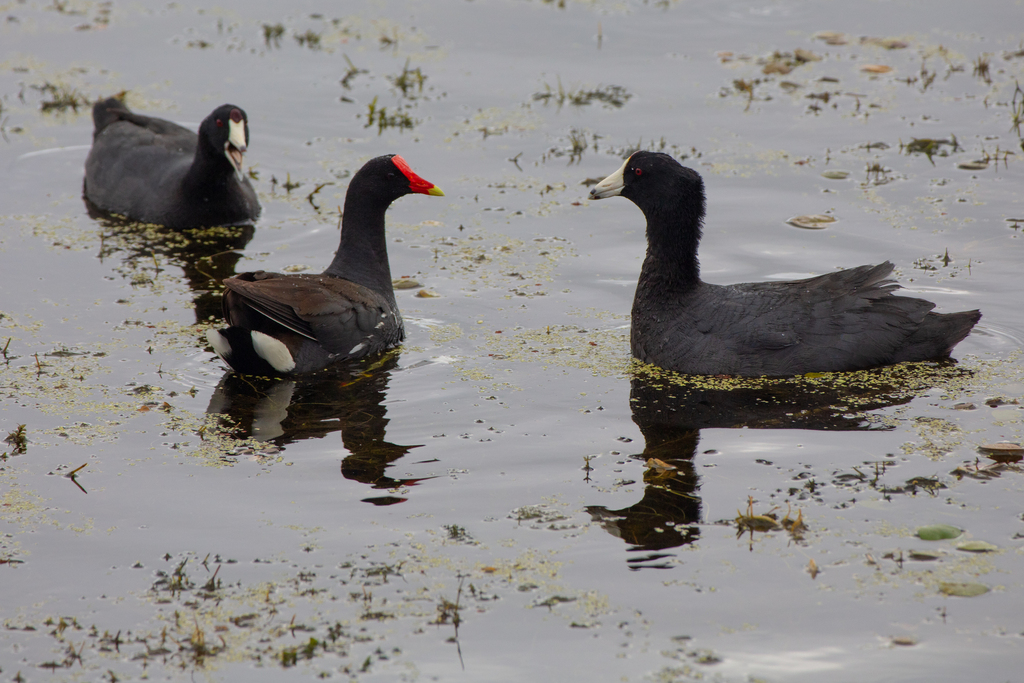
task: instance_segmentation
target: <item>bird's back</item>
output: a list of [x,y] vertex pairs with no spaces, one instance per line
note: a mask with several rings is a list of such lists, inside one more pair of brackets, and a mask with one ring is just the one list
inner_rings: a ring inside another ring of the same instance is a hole
[[111,99],[95,104],[93,112],[95,127],[93,144],[86,162],[85,192],[88,199],[105,210],[134,217],[140,220],[157,222],[179,199],[177,189],[194,160],[198,139],[196,133],[169,121],[133,114],[118,101]]
[[923,360],[943,356],[966,335],[980,316],[976,311],[942,315],[929,312],[935,305],[925,300],[891,294],[899,286],[888,278],[894,266],[888,262],[874,266],[863,266],[798,281],[753,283],[723,286],[701,283],[680,296],[654,287],[644,287],[643,275],[634,301],[632,336],[633,354],[647,362],[684,373],[783,376],[815,372],[854,370],[910,360]]

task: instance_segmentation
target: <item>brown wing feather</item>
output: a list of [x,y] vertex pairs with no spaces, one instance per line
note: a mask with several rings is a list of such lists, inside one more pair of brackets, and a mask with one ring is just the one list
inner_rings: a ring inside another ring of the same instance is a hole
[[[343,279],[321,275],[285,275],[258,271],[253,273],[244,273],[223,281],[228,290],[242,299],[245,305],[276,323],[311,340],[319,342],[329,348],[350,345],[349,336],[355,334],[356,344],[363,333],[371,333],[380,313],[368,317],[367,312],[389,308],[384,300],[365,288]],[[229,325],[244,324],[240,318],[244,315],[235,308],[236,302],[226,300],[225,312]]]

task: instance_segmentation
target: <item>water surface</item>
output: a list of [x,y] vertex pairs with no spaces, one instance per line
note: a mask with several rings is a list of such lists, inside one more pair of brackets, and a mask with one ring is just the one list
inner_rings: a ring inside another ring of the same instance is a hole
[[[777,681],[1010,679],[1017,675],[1022,634],[1021,469],[986,458],[977,446],[1021,439],[1021,227],[1021,134],[1012,117],[1024,109],[1024,54],[1016,4],[813,2],[451,2],[380,2],[356,11],[316,2],[139,5],[114,2],[11,3],[0,26],[0,243],[1,437],[26,425],[26,452],[4,443],[0,669],[13,680],[472,680]],[[957,363],[753,386],[716,382],[658,389],[628,367],[628,313],[644,247],[642,215],[627,200],[586,201],[587,180],[606,176],[636,147],[666,150],[704,174],[709,212],[700,254],[704,279],[718,283],[798,277],[890,259],[905,287],[947,311],[981,308],[982,322],[954,353]],[[245,270],[322,270],[337,246],[338,212],[349,177],[368,157],[400,152],[416,172],[445,189],[445,198],[404,197],[387,214],[392,271],[424,285],[397,293],[409,336],[401,350],[347,371],[307,380],[257,383],[228,375],[202,334],[219,316],[219,279]],[[92,129],[88,106],[54,108],[58,94],[94,99],[124,90],[133,108],[193,125],[223,101],[246,108],[253,136],[247,157],[265,210],[254,228],[176,235],[102,216],[83,204],[80,185]],[[753,533],[735,522],[749,507],[803,524]],[[913,531],[939,522],[965,530],[954,540],[925,542]],[[839,219],[822,231],[794,229],[787,218],[824,212]],[[948,596],[964,583],[990,589],[975,597]],[[958,550],[972,540],[992,544],[989,553]],[[646,468],[653,457],[677,469]]]

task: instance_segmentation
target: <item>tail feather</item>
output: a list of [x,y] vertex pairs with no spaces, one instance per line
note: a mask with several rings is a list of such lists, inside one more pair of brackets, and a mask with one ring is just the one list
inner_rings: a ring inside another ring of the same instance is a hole
[[126,106],[123,101],[114,97],[98,101],[93,105],[94,136],[98,134],[110,124],[122,119],[124,114],[129,114],[130,110]]
[[981,317],[979,309],[946,314],[930,313],[926,316],[917,329],[905,342],[898,351],[893,362],[926,360],[948,356],[953,348],[969,334],[971,330]]

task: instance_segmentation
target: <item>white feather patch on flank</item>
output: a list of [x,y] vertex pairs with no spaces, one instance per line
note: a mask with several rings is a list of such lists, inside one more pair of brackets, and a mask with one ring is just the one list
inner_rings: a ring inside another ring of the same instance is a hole
[[220,331],[211,328],[206,330],[206,337],[208,342],[213,348],[216,354],[226,361],[232,354],[232,349],[228,341]]
[[290,352],[285,344],[273,337],[262,332],[252,331],[251,336],[254,349],[258,355],[268,362],[277,372],[287,372],[295,369],[295,362]]
[[364,349],[367,345],[366,342],[361,342],[355,346],[350,350],[348,355],[353,355]]

